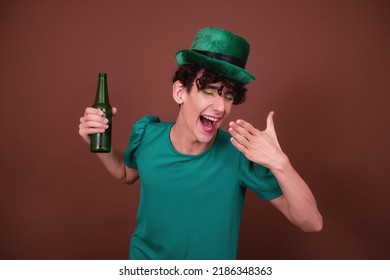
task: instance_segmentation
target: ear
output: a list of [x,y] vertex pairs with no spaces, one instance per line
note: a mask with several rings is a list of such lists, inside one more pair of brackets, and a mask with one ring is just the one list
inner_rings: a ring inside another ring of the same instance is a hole
[[177,103],[180,105],[184,102],[184,98],[185,96],[186,90],[182,83],[181,82],[177,80],[173,84],[172,90],[173,98],[176,102]]

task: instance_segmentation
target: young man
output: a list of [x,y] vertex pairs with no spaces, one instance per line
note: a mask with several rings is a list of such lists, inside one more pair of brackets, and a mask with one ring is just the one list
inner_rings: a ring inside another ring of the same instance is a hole
[[[244,120],[229,122],[229,134],[218,127],[229,114],[233,105],[244,102],[246,91],[244,85],[256,78],[244,68],[249,52],[249,44],[244,38],[225,30],[214,28],[205,28],[198,32],[191,49],[179,51],[175,56],[179,67],[173,79],[173,98],[179,105],[179,113],[174,123],[162,122],[157,117],[148,115],[134,125],[127,150],[123,153],[113,148],[111,153],[98,155],[109,172],[121,181],[131,184],[141,178],[141,192],[136,228],[131,240],[130,259],[236,259],[239,227],[246,189],[251,188],[261,199],[268,200],[294,224],[304,231],[321,231],[322,219],[310,189],[294,169],[278,143],[273,121],[273,112],[268,113],[266,130],[260,131]],[[99,110],[88,107],[80,121],[79,133],[85,141],[89,142],[89,134],[103,132],[107,127],[107,121]]]

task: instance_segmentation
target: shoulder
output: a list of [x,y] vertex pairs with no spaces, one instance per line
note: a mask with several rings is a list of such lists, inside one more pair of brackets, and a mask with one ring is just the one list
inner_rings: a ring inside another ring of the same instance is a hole
[[161,122],[159,118],[159,117],[152,115],[147,115],[143,117],[135,122],[133,126],[133,132],[138,130],[142,131],[146,130],[145,129],[148,125]]
[[133,124],[128,146],[125,152],[124,156],[125,162],[128,167],[137,168],[137,164],[135,158],[140,148],[144,143],[149,144],[149,143],[158,142],[153,140],[160,136],[166,131],[166,127],[168,127],[169,123],[164,123],[160,121],[159,117],[151,115],[146,115],[137,121]]
[[172,125],[172,122],[162,122],[158,116],[150,115],[146,115],[137,121],[133,126],[131,137],[133,140],[137,139],[136,142],[141,142],[148,141],[153,141],[157,137],[165,135]]
[[137,121],[133,124],[132,129],[130,140],[130,141],[133,145],[138,146],[142,141],[145,136],[151,131],[155,131],[156,130],[152,128],[164,127],[168,123],[162,123],[159,117],[152,115],[146,115]]
[[139,134],[143,135],[145,132],[155,128],[160,128],[162,129],[168,127],[173,123],[169,122],[162,122],[158,116],[150,115],[151,114],[147,115],[146,115],[134,123],[132,130],[132,134]]

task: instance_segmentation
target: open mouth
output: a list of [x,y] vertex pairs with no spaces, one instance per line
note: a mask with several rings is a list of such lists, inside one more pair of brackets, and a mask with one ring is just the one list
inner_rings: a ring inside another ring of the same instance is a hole
[[205,132],[210,133],[214,132],[217,127],[218,123],[218,121],[221,119],[216,117],[205,115],[201,115],[200,117],[200,121],[203,129]]

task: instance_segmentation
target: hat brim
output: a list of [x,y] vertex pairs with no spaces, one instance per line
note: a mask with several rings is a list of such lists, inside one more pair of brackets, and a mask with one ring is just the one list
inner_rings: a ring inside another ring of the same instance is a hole
[[208,57],[208,56],[198,53],[192,50],[181,50],[176,53],[176,61],[179,66],[186,64],[195,64],[200,66],[206,69],[217,73],[222,75],[226,77],[237,81],[243,84],[247,84],[254,80],[255,80],[255,76],[249,72],[242,68],[226,62]]

